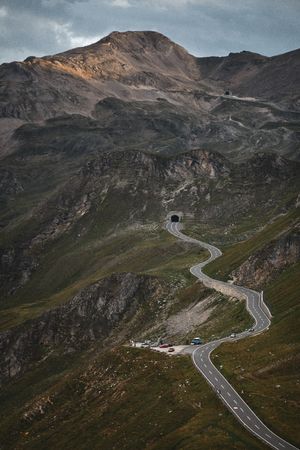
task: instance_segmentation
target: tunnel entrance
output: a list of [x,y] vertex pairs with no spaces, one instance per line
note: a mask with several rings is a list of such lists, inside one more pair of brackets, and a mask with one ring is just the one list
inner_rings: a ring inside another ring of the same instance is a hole
[[179,222],[179,216],[177,215],[172,215],[171,218],[171,222]]

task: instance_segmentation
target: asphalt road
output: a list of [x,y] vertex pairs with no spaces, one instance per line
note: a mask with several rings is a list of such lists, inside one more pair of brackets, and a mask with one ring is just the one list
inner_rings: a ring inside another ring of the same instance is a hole
[[[241,293],[246,301],[246,306],[249,312],[253,316],[255,323],[250,333],[248,330],[237,334],[234,338],[227,337],[213,341],[191,350],[193,362],[199,372],[203,375],[219,397],[226,406],[234,415],[251,433],[274,449],[282,450],[285,449],[297,449],[297,448],[278,436],[267,427],[256,415],[214,365],[210,358],[211,353],[223,342],[233,342],[251,336],[258,334],[268,329],[270,322],[271,314],[264,302],[261,293],[255,291],[244,287],[230,284],[240,298]],[[202,273],[202,268],[215,259],[222,255],[222,252],[217,248],[211,245],[189,237],[183,234],[180,230],[180,223],[172,222],[168,222],[166,227],[169,232],[178,238],[188,242],[194,243],[207,249],[210,253],[210,257],[205,261],[190,268],[190,272],[205,284],[209,284],[212,279],[206,275]],[[228,285],[228,283],[217,281],[219,285]]]

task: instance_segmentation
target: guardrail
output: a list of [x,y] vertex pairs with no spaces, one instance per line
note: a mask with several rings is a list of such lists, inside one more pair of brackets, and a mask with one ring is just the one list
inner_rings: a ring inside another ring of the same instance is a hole
[[270,310],[264,301],[264,293],[265,292],[261,291],[260,296],[260,304],[261,308],[265,313],[268,317],[270,320],[272,317],[272,315]]

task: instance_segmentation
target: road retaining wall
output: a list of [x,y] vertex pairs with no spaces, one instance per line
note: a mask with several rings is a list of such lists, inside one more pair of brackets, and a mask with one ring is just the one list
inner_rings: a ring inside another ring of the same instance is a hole
[[199,278],[202,283],[207,287],[214,289],[222,293],[222,294],[244,300],[246,299],[246,295],[239,291],[239,289],[233,285],[220,281],[212,279],[204,275],[203,277]]
[[260,304],[261,308],[270,320],[272,318],[272,314],[271,314],[270,310],[264,301],[264,295],[263,290],[260,294]]

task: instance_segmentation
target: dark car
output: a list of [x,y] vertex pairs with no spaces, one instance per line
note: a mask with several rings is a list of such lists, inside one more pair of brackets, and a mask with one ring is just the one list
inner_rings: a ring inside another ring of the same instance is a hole
[[168,352],[173,352],[176,350],[172,347],[171,346],[168,350]]
[[191,345],[200,345],[202,344],[202,340],[198,337],[194,338],[193,338],[191,342]]

